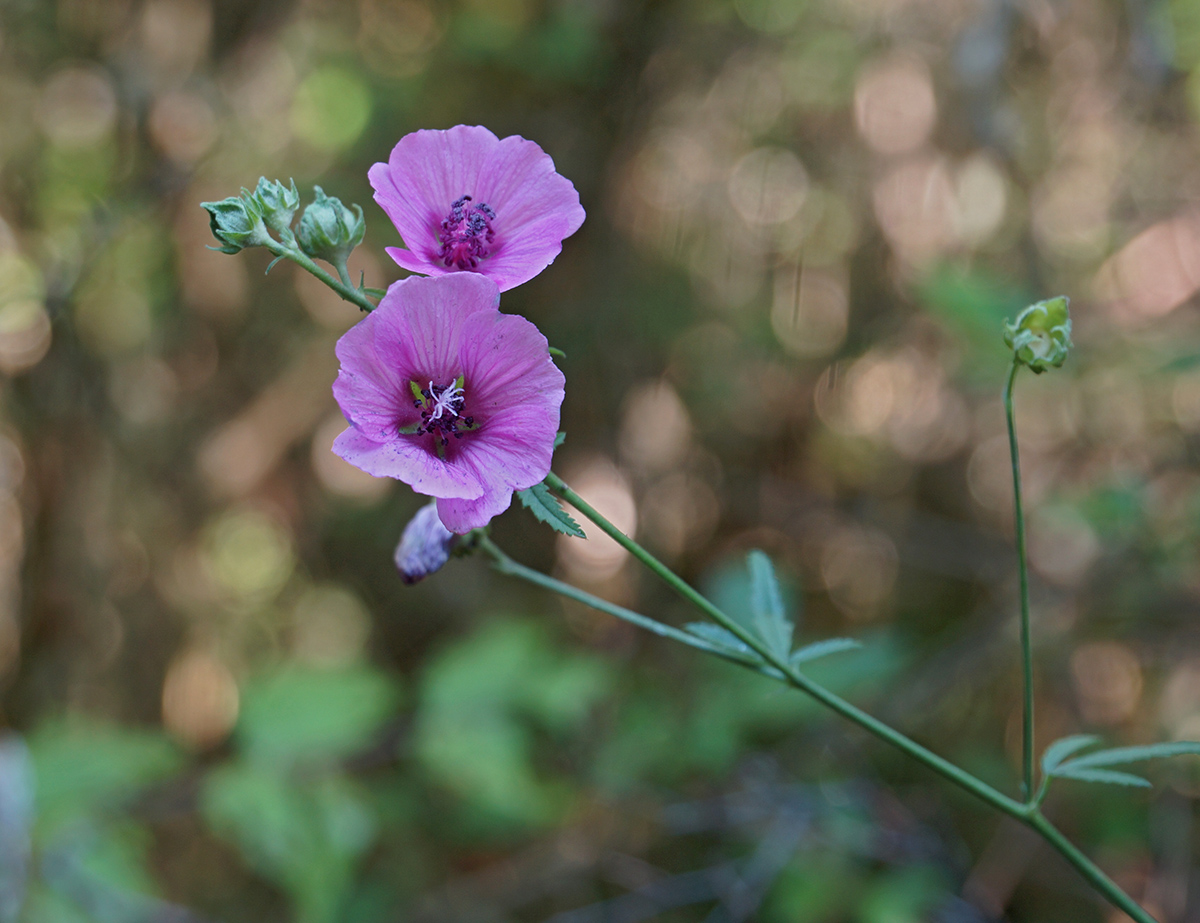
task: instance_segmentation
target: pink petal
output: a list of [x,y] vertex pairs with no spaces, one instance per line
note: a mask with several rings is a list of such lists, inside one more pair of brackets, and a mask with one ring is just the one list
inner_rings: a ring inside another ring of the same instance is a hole
[[562,400],[565,377],[550,359],[547,340],[533,324],[520,316],[497,313],[473,315],[464,321],[460,360],[471,387],[474,400],[492,407],[499,402],[505,405],[531,401],[556,410]]
[[483,494],[485,487],[475,476],[473,467],[447,464],[414,440],[396,439],[386,442],[376,442],[353,427],[338,435],[333,444],[333,452],[356,467],[376,477],[391,477],[407,483],[417,492],[430,496],[474,500]]
[[505,511],[512,502],[512,489],[503,489],[486,494],[478,499],[468,500],[437,498],[437,511],[442,523],[449,531],[459,534],[464,534],[475,528],[482,528],[495,516]]
[[464,194],[471,194],[476,180],[488,158],[500,141],[492,132],[480,126],[460,125],[445,131],[421,130],[402,137],[392,151],[387,164],[374,164],[368,175],[377,201],[393,222],[407,246],[416,256],[432,264],[438,254],[437,229],[453,202]]

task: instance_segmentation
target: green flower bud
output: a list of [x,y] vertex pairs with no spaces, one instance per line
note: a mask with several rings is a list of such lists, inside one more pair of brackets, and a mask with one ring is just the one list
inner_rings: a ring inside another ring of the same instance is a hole
[[302,250],[311,257],[323,259],[335,266],[343,266],[351,251],[362,241],[365,231],[365,223],[362,210],[357,204],[348,209],[339,199],[326,196],[320,186],[316,186],[314,201],[304,209],[297,231],[297,238]]
[[201,203],[201,207],[209,212],[211,232],[222,245],[218,248],[221,252],[232,254],[246,248],[267,245],[271,240],[263,221],[262,209],[252,196],[230,197],[220,201]]
[[1069,300],[1065,295],[1038,302],[1024,309],[1013,322],[1006,322],[1004,330],[1005,343],[1014,351],[1015,358],[1034,372],[1039,374],[1053,367],[1061,367],[1071,347],[1071,322],[1068,311]]
[[278,181],[272,182],[261,176],[253,195],[255,200],[261,207],[264,221],[267,227],[281,235],[285,235],[289,232],[293,218],[299,207],[300,197],[293,179],[290,189]]

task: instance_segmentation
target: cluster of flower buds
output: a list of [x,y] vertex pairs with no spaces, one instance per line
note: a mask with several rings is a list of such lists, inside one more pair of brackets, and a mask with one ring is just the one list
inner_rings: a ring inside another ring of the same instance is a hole
[[1071,348],[1071,322],[1068,311],[1069,299],[1065,296],[1060,296],[1032,304],[1023,310],[1014,321],[1004,323],[1004,342],[1013,350],[1015,360],[1039,374],[1051,368],[1061,367]]
[[[303,210],[296,232],[292,231],[293,220],[300,205],[300,196],[293,180],[288,186],[265,178],[260,179],[254,191],[243,189],[240,195],[200,204],[209,214],[212,233],[222,246],[215,248],[229,255],[251,247],[264,246],[279,254],[279,244],[288,250],[297,248],[308,257],[325,260],[341,270],[353,249],[362,241],[365,231],[365,222],[361,206],[346,207],[336,198],[326,196],[320,187],[314,187],[315,199]],[[270,233],[278,235],[278,242]]]

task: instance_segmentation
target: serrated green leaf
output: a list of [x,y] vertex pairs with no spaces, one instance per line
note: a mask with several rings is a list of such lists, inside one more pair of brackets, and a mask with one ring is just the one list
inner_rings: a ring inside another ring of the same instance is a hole
[[862,644],[853,638],[832,638],[809,644],[793,652],[788,660],[793,667],[828,655],[860,648]]
[[1065,765],[1076,768],[1086,768],[1117,765],[1189,754],[1200,755],[1200,742],[1180,741],[1150,745],[1113,748],[1094,752],[1070,761]]
[[1076,768],[1071,764],[1057,766],[1052,775],[1057,778],[1063,778],[1095,783],[1114,784],[1135,787],[1152,787],[1149,781],[1141,777],[1128,773],[1103,769],[1083,768]]
[[547,524],[556,531],[579,538],[586,538],[585,533],[578,524],[563,508],[544,483],[540,483],[516,493],[525,508],[529,509],[538,520]]
[[1068,756],[1097,742],[1101,739],[1095,735],[1080,734],[1066,737],[1057,740],[1047,747],[1043,754],[1041,763],[1044,773],[1051,774]]
[[775,655],[786,658],[791,650],[793,627],[784,605],[778,581],[770,558],[763,552],[757,549],[748,553],[747,562],[751,577],[751,609],[755,626],[759,635]]
[[684,627],[688,632],[717,647],[742,656],[748,656],[760,661],[760,656],[727,629],[715,624],[704,622],[688,623]]

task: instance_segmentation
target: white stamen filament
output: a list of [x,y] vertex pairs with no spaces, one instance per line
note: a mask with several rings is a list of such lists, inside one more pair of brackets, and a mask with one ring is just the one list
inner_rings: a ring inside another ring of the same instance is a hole
[[454,385],[449,386],[439,395],[434,389],[433,382],[429,381],[429,392],[433,396],[434,404],[429,417],[429,422],[440,420],[444,412],[457,415],[457,411],[453,404],[464,397],[464,388]]

